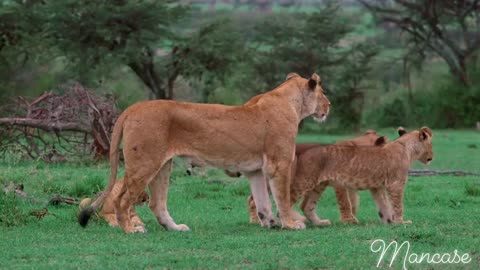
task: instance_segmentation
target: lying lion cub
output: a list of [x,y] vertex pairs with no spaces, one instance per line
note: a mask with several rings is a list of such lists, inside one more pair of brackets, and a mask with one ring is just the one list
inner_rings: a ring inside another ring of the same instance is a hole
[[[401,137],[381,147],[366,147],[333,145],[312,148],[299,155],[297,161],[295,179],[291,187],[292,206],[301,196],[323,184],[334,182],[350,189],[369,189],[377,205],[380,217],[384,223],[412,223],[403,219],[403,195],[408,176],[408,171],[412,163],[417,159],[426,165],[433,159],[432,132],[427,126],[420,129],[407,133],[399,129]],[[307,206],[304,212],[308,220],[317,215]],[[393,213],[391,207],[393,205]]]
[[[114,203],[113,201],[116,196],[118,196],[122,189],[124,184],[123,178],[116,181],[111,193],[106,197],[105,202],[99,214],[102,217],[108,222],[110,226],[114,227],[118,227],[118,222],[117,217],[114,210]],[[131,222],[137,226],[144,226],[144,224],[141,220],[136,213],[135,209],[132,205],[129,210],[129,215]],[[144,191],[134,204],[136,205],[142,205],[149,201],[149,195]],[[91,202],[91,198],[86,198],[81,201],[79,206],[80,210],[85,209]]]
[[[332,185],[335,191],[342,222],[348,223],[349,222],[356,223],[359,221],[354,217],[358,208],[359,200],[357,191],[353,189],[347,189],[335,182],[328,182],[324,185],[322,182],[321,189],[314,189],[306,194],[301,207],[306,210],[305,208],[308,207],[315,213],[316,204],[321,194],[328,185]],[[367,130],[365,134],[361,136],[352,139],[336,142],[337,145],[347,145],[370,146],[383,146],[386,142],[386,138],[377,134],[376,131],[371,130]],[[259,223],[256,206],[252,196],[249,196],[248,200],[250,220],[251,223]],[[308,150],[315,147],[322,147],[326,144],[312,143],[306,144],[296,144],[296,157]],[[312,217],[309,220],[315,225],[326,225],[330,224],[330,221]],[[232,177],[237,177],[240,175],[227,172],[228,175]],[[295,181],[294,176],[291,181]]]

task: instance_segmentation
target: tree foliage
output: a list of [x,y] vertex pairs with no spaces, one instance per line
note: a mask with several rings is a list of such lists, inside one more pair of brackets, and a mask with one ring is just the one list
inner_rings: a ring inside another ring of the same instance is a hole
[[415,61],[425,59],[426,55],[431,52],[439,56],[447,63],[453,76],[465,85],[469,85],[470,81],[467,69],[469,62],[475,62],[480,50],[480,0],[425,1],[421,0],[396,0],[388,1],[380,0],[372,1],[360,0],[363,5],[373,13],[380,21],[392,24],[404,31],[408,35],[407,44],[409,48],[408,59]]
[[351,25],[346,17],[342,15],[338,5],[330,3],[316,12],[308,14],[304,13],[288,14],[273,14],[266,18],[257,28],[257,34],[254,43],[256,47],[255,67],[259,73],[266,81],[267,85],[273,86],[279,81],[283,80],[285,75],[291,72],[297,72],[303,76],[310,76],[314,71],[321,75],[323,87],[328,90],[328,94],[333,104],[341,104],[341,106],[334,106],[332,114],[339,122],[342,127],[359,128],[364,97],[363,90],[370,71],[369,66],[373,57],[376,53],[376,48],[369,43],[353,41],[347,36],[352,30]]

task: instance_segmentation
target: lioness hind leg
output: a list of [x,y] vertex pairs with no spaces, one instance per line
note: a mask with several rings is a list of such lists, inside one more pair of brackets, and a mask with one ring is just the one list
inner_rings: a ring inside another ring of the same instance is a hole
[[329,225],[331,224],[330,220],[323,220],[319,218],[316,212],[316,207],[318,201],[328,184],[328,182],[322,182],[312,190],[306,193],[302,202],[301,208],[306,217],[313,225],[318,226]]
[[165,228],[170,230],[183,231],[188,231],[189,227],[184,224],[176,224],[172,217],[170,215],[167,208],[167,200],[171,168],[172,166],[172,160],[168,160],[162,167],[159,172],[149,184],[150,194],[151,192],[151,198],[149,204],[150,209],[155,216],[159,224]]

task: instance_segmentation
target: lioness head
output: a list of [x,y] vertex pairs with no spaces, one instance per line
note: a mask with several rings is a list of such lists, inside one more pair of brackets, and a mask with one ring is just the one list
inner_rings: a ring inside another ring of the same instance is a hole
[[423,163],[426,164],[430,163],[433,159],[433,151],[432,140],[433,134],[429,127],[422,127],[420,130],[407,133],[407,131],[402,127],[398,127],[398,133],[401,137],[404,136],[412,136],[414,141],[415,140],[414,148],[414,152],[419,156],[418,160]]
[[[312,115],[315,120],[320,122],[325,121],[328,115],[330,108],[330,102],[320,84],[320,77],[314,73],[307,81],[305,86],[308,90],[303,92],[303,99],[302,118],[307,116]],[[295,73],[291,73],[287,75],[287,80],[293,77],[300,76]]]

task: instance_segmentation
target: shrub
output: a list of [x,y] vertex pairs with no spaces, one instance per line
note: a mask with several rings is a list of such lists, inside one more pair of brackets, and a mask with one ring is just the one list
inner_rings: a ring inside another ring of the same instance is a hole
[[90,195],[103,190],[104,189],[104,185],[103,180],[101,177],[89,177],[87,178],[82,180],[74,183],[69,192],[67,193],[71,196],[78,197],[83,197],[90,196]]
[[23,206],[25,202],[20,199],[13,193],[6,193],[0,192],[0,226],[4,226],[7,227],[23,225],[27,222],[27,214]]

